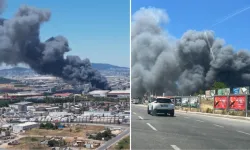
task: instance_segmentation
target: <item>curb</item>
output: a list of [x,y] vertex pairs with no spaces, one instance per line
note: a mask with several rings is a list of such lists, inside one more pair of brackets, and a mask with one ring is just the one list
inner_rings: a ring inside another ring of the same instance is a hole
[[208,113],[194,112],[186,111],[188,112],[181,110],[176,110],[174,111],[189,113],[196,114],[209,116],[220,117],[225,118],[236,119],[250,121],[250,118],[248,117],[234,116],[228,115],[216,114]]

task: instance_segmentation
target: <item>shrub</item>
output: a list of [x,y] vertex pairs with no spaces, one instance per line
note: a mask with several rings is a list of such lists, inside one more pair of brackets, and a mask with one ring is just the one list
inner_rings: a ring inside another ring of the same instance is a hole
[[213,113],[213,109],[207,108],[206,111],[206,113]]

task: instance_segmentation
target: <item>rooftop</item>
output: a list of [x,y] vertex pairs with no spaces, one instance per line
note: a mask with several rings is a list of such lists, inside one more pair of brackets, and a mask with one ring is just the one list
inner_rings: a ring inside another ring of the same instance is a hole
[[114,90],[109,92],[108,94],[130,94],[130,90],[129,89],[127,90]]
[[16,125],[19,126],[26,126],[38,124],[39,123],[33,122],[26,122],[24,123]]
[[88,93],[91,95],[101,94],[105,94],[109,92],[109,90],[95,90]]
[[25,105],[32,104],[32,102],[28,102],[22,101],[24,102],[13,103],[16,105]]

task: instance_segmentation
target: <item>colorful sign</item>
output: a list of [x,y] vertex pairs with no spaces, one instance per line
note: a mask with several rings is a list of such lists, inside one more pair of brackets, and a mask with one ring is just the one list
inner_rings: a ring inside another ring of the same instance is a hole
[[233,94],[249,94],[249,87],[239,87],[237,88],[233,88]]
[[228,97],[226,96],[215,96],[214,99],[214,108],[217,109],[227,109],[228,101]]
[[198,97],[190,97],[189,99],[190,105],[190,107],[197,108],[199,107]]
[[175,102],[175,98],[173,97],[170,98],[173,103]]
[[215,90],[209,90],[205,91],[206,98],[207,97],[213,97],[215,94]]
[[240,110],[245,110],[246,107],[245,103],[246,105],[246,97],[244,96],[230,96],[229,101],[229,109]]
[[209,90],[205,91],[205,93],[206,97],[210,97],[211,95],[210,94],[210,90]]
[[183,103],[181,103],[183,107],[188,107],[189,105],[189,101],[188,97],[182,97],[182,98],[181,102]]
[[215,96],[216,91],[214,90],[210,90],[210,94],[211,96]]
[[233,94],[239,94],[240,92],[240,88],[233,88]]
[[230,88],[225,88],[223,89],[218,89],[218,91],[217,95],[229,95],[230,93]]

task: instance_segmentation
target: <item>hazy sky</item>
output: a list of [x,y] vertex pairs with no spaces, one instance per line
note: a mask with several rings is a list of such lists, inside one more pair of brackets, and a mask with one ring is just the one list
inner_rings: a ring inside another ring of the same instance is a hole
[[91,62],[102,63],[107,63],[120,66],[129,67],[130,63],[130,48],[129,44],[130,36],[129,37],[130,28],[129,19],[130,15],[129,0],[75,0],[71,1],[67,0],[7,0],[7,7],[2,15],[5,18],[9,18],[15,14],[20,5],[26,4],[32,6],[50,9],[52,13],[51,20],[43,25],[40,32],[41,40],[44,41],[52,36],[61,35],[65,36],[68,40],[69,44],[72,49],[68,54],[80,56],[82,58],[89,58]]
[[211,29],[215,31],[216,36],[225,39],[226,43],[232,45],[237,50],[242,49],[246,49],[250,50],[250,37],[249,39],[250,31],[250,23],[249,19],[250,13],[250,9],[249,9],[230,19],[224,22],[219,24],[213,28],[210,28],[212,25],[223,19],[229,15],[234,13],[242,9],[250,6],[250,0],[164,0],[132,0],[132,13],[133,13],[142,7],[146,7],[151,6],[153,7],[165,9],[169,15],[170,21],[166,28],[170,34],[178,38],[182,36],[184,32],[190,29],[196,30],[200,30]]

